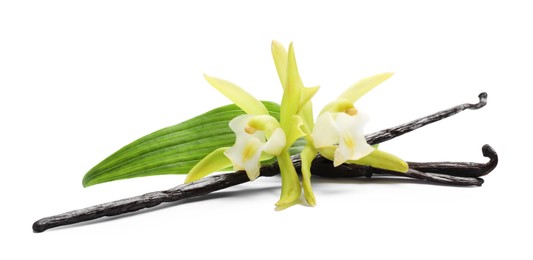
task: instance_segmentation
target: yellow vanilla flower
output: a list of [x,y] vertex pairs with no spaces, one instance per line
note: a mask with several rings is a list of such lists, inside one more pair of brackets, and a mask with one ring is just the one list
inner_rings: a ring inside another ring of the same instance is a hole
[[275,156],[279,155],[285,146],[286,142],[286,137],[284,132],[280,127],[276,119],[267,115],[261,116],[247,115],[243,115],[237,117],[230,121],[229,125],[236,135],[236,141],[234,146],[227,149],[223,152],[231,161],[235,170],[245,170],[250,180],[254,180],[259,176],[260,160],[262,154]]
[[[300,154],[301,162],[302,183],[304,192],[305,199],[310,206],[316,206],[316,201],[311,186],[310,180],[311,174],[310,170],[311,164],[317,153],[311,137],[311,131],[314,125],[311,99],[320,88],[317,86],[309,88],[304,87],[296,65],[293,48],[291,43],[288,53],[280,42],[272,41],[272,53],[280,81],[284,89],[284,96],[285,104],[292,104],[290,115],[297,115],[295,122],[301,125],[295,130],[306,138],[307,143]],[[288,204],[296,199],[301,193],[300,189],[299,181],[295,174],[286,175],[284,183],[285,187],[285,198],[283,193],[278,205]],[[282,120],[290,118],[287,114],[284,118],[282,114]],[[293,167],[287,171],[294,171]],[[282,100],[282,108],[284,104]]]
[[334,101],[325,106],[318,118],[312,134],[313,139],[316,149],[325,157],[333,161],[335,167],[345,162],[353,163],[387,169],[401,172],[405,172],[409,169],[407,163],[395,156],[374,148],[367,143],[364,134],[364,127],[368,120],[368,116],[355,108],[353,104],[366,93],[378,85],[392,76],[392,73],[384,73],[366,78],[353,85],[344,92]]
[[[260,175],[260,161],[269,159],[276,156],[282,179],[282,189],[280,199],[275,205],[286,206],[293,204],[300,197],[301,189],[300,182],[290,156],[289,149],[296,140],[304,135],[311,144],[310,130],[313,124],[310,100],[319,88],[304,88],[297,67],[293,47],[291,43],[288,53],[278,42],[273,42],[272,47],[273,56],[278,74],[283,87],[283,94],[280,109],[280,122],[270,116],[263,104],[241,88],[231,82],[208,76],[204,76],[209,83],[243,110],[247,114],[234,118],[230,123],[230,127],[236,134],[235,146],[219,148],[208,155],[193,167],[186,177],[186,182],[195,181],[209,174],[232,166],[237,170],[245,170],[251,181]],[[314,198],[310,186],[310,153],[306,156],[302,156],[302,172],[304,176],[304,190],[307,201],[310,205],[314,205]],[[303,150],[308,151],[310,147]]]
[[236,135],[236,140],[234,146],[219,148],[208,155],[195,165],[187,175],[185,182],[191,182],[231,166],[236,170],[245,170],[250,180],[256,179],[259,175],[260,161],[269,159],[280,154],[285,147],[286,137],[284,132],[276,119],[268,114],[268,111],[264,105],[247,92],[233,83],[220,79],[204,75],[205,79],[215,88],[231,100],[246,113],[231,120],[228,126],[233,130]]
[[363,132],[364,126],[368,121],[368,117],[365,113],[358,112],[355,108],[351,108],[343,112],[326,112],[319,116],[312,134],[316,148],[320,149],[331,148],[335,149],[334,158],[334,166],[337,166],[349,160],[357,160],[371,153],[375,149],[367,143]]

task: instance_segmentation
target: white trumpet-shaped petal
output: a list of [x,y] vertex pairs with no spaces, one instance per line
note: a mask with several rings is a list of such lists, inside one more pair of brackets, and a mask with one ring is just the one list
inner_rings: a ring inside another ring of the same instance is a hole
[[326,112],[319,116],[316,121],[315,126],[312,133],[313,140],[316,148],[320,149],[321,148],[329,147],[333,146],[338,143],[339,138],[338,137],[337,128],[335,122],[331,113]]
[[272,135],[266,140],[264,130],[257,129],[250,127],[249,122],[256,116],[250,115],[243,115],[237,117],[230,121],[230,128],[236,133],[236,141],[234,145],[226,150],[224,153],[231,161],[235,170],[245,170],[250,180],[256,179],[259,175],[260,163],[260,159],[263,152],[272,155],[279,155],[281,151],[285,148],[286,140],[286,136],[282,129],[278,127],[272,130]]
[[234,168],[234,170],[245,170],[250,180],[254,180],[259,176],[259,172],[260,164],[259,160],[261,153],[261,142],[256,138],[252,136],[248,135],[237,136],[237,138],[234,146],[227,149],[224,154],[231,160]]
[[269,154],[274,155],[279,155],[282,151],[285,146],[286,142],[286,137],[284,131],[280,128],[276,128],[268,140],[263,146],[263,151]]
[[364,126],[368,121],[368,117],[364,114],[359,112],[353,116],[343,112],[326,112],[319,116],[312,134],[316,148],[320,151],[321,148],[336,148],[333,159],[335,167],[349,160],[357,160],[371,153],[375,149],[367,143],[364,134]]

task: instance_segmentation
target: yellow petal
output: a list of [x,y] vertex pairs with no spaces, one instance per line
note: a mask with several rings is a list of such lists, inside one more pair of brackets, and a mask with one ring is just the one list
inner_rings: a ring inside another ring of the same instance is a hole
[[206,75],[204,73],[204,77],[211,85],[228,98],[244,111],[248,114],[257,115],[269,115],[268,111],[264,105],[258,100],[250,94],[243,89],[236,85],[228,81]]
[[190,171],[186,176],[185,183],[193,182],[202,178],[214,172],[219,171],[228,167],[232,165],[232,162],[228,159],[224,153],[228,148],[219,148],[209,154],[196,164]]
[[302,119],[303,123],[300,128],[302,128],[301,129],[305,135],[305,139],[310,146],[311,144],[314,148],[314,142],[312,136],[312,131],[314,128],[314,123],[312,106],[311,102],[307,102],[304,106],[302,110],[300,111],[299,115]]
[[325,158],[326,158],[331,161],[334,161],[335,154],[335,150],[338,148],[335,146],[328,146],[330,147],[326,147],[318,148],[318,150],[321,156],[322,156]]
[[319,114],[320,117],[323,113],[329,112],[334,113],[343,112],[350,108],[353,108],[353,102],[343,99],[338,99],[334,101],[329,103],[323,108]]
[[301,100],[300,105],[302,106],[309,102],[311,99],[316,93],[319,90],[320,86],[316,86],[312,87],[307,87],[303,88],[303,96]]
[[258,130],[264,131],[267,138],[270,138],[274,130],[280,127],[279,122],[273,117],[269,115],[261,115],[257,116],[253,116],[248,122],[248,126],[249,126]]
[[289,153],[285,149],[278,157],[278,163],[280,170],[282,181],[282,189],[280,199],[276,204],[276,206],[282,206],[291,204],[295,202],[299,198],[301,193],[301,189],[300,182],[293,164],[292,163]]
[[303,86],[301,79],[299,75],[298,70],[296,63],[293,46],[291,42],[289,49],[288,55],[287,72],[287,78],[280,109],[280,124],[283,129],[287,135],[291,135],[291,129],[289,128],[294,115],[296,115],[300,105],[301,93]]
[[309,133],[306,132],[306,135],[309,135],[312,128],[313,130],[314,128],[314,120],[313,115],[312,104],[309,102],[305,104],[299,114],[299,115],[302,119],[305,126],[309,131],[308,130]]
[[358,160],[348,161],[348,163],[353,163],[357,164],[370,166],[376,168],[378,168],[395,171],[404,173],[408,171],[409,167],[407,163],[401,159],[396,156],[386,152],[376,149],[368,155]]
[[287,62],[288,54],[286,50],[281,43],[280,43],[276,41],[272,41],[272,47],[271,45],[272,54],[278,75],[283,88],[285,88],[286,81],[287,67]]
[[310,180],[311,176],[311,170],[310,172],[312,162],[318,153],[315,148],[310,145],[306,145],[300,155],[301,159],[302,184],[303,185],[304,195],[308,204],[311,206],[316,206],[316,200],[312,189]]
[[365,78],[354,84],[341,94],[338,99],[343,99],[348,101],[353,104],[355,102],[361,97],[378,85],[389,78],[394,74],[392,73],[383,73]]
[[307,88],[303,87],[302,90],[302,97],[300,101],[300,105],[298,109],[298,113],[302,115],[310,115],[310,118],[304,117],[304,123],[308,125],[311,130],[313,127],[312,105],[311,100],[312,98],[320,88],[321,87],[317,86],[314,87]]
[[299,116],[294,115],[289,123],[290,123],[289,128],[291,130],[288,134],[286,133],[287,140],[286,145],[288,147],[292,146],[293,143],[299,138],[305,135],[306,134],[302,131],[301,127],[303,123],[302,118]]

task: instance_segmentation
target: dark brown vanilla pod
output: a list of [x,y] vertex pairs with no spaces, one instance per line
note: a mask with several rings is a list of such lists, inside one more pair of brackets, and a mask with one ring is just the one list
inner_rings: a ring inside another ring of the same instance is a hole
[[156,206],[162,203],[167,202],[177,201],[188,198],[192,198],[210,193],[222,189],[250,181],[244,171],[240,171],[234,173],[209,176],[195,182],[180,185],[168,190],[151,192],[142,195],[105,203],[53,216],[40,219],[33,224],[33,232],[42,232],[48,229],[60,226],[68,225],[96,219],[107,216],[114,216]]
[[[106,203],[94,206],[72,211],[38,220],[33,225],[33,232],[42,232],[48,229],[92,220],[107,216],[114,216],[156,206],[166,202],[172,202],[204,195],[249,181],[248,177],[244,171],[236,171],[238,172],[209,176],[194,182],[180,185],[168,190],[152,192],[142,195]],[[318,155],[314,161],[311,169],[314,175],[329,178],[350,178],[380,176],[391,176],[415,179],[432,183],[460,186],[480,186],[483,182],[482,178],[471,177],[453,176],[454,171],[458,169],[465,175],[480,176],[486,175],[496,167],[498,160],[497,153],[488,145],[484,145],[483,150],[484,156],[491,158],[488,163],[470,163],[456,162],[436,163],[420,163],[416,166],[412,166],[407,173],[397,172],[353,164],[343,164],[334,168],[332,161]],[[261,167],[261,176],[270,177],[279,174],[279,167],[275,164]],[[297,169],[302,165],[299,156],[293,156],[292,160]],[[422,169],[429,169],[437,167],[440,172],[436,173],[423,172]]]
[[408,172],[404,173],[353,164],[343,164],[336,167],[326,158],[319,156],[315,159],[311,169],[314,175],[323,177],[334,178],[346,178],[365,177],[369,178],[375,175],[382,176],[393,176],[416,179],[427,182],[434,183],[458,186],[481,186],[484,181],[479,177],[489,174],[497,165],[498,161],[498,157],[494,149],[489,145],[484,145],[482,149],[484,156],[490,159],[488,163],[460,162],[447,162],[409,163],[409,168]]
[[482,147],[483,156],[487,157],[490,159],[488,163],[462,162],[408,162],[409,166],[414,169],[425,172],[440,173],[452,176],[465,177],[480,177],[485,175],[489,173],[497,166],[498,162],[498,157],[496,151],[489,145],[487,144]]
[[487,104],[487,98],[488,96],[486,92],[483,92],[478,95],[479,102],[475,104],[471,104],[467,103],[455,106],[451,108],[417,119],[407,123],[373,133],[365,136],[367,140],[368,144],[376,144],[384,142],[410,132],[431,123],[433,123],[454,115],[460,112],[468,109],[471,110],[475,110],[479,109],[483,107]]
[[[42,232],[50,228],[88,221],[107,216],[114,216],[156,206],[162,203],[177,201],[204,195],[250,181],[245,171],[236,172],[206,177],[200,180],[186,184],[179,185],[168,190],[152,192],[142,195],[106,203],[40,219],[33,224],[33,232]],[[477,177],[486,175],[496,167],[498,160],[496,152],[487,144],[483,148],[483,155],[491,160],[487,163],[440,162],[424,163],[408,163],[410,168],[407,173],[396,172],[353,164],[343,164],[334,168],[332,162],[319,155],[313,162],[311,169],[313,175],[331,178],[339,178],[372,177],[373,175],[402,177],[416,179],[432,183],[463,186],[468,185],[481,185],[484,181]],[[389,140],[417,129],[421,127],[448,117],[466,109],[477,109],[483,107],[486,103],[487,93],[479,94],[480,102],[476,104],[463,104],[396,127],[383,130],[366,136],[368,144],[375,144]],[[275,163],[268,166],[261,167],[260,176],[273,176],[279,174],[279,166]],[[293,165],[298,169],[301,165],[299,156],[292,156]]]

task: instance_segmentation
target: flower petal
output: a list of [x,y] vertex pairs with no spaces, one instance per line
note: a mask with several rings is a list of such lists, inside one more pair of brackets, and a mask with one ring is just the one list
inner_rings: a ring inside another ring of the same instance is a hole
[[408,171],[409,167],[407,163],[401,159],[396,156],[386,152],[376,149],[368,155],[357,160],[351,160],[347,162],[351,163],[355,163],[355,164],[371,166],[371,167],[378,168],[395,171],[404,173]]
[[311,102],[307,102],[300,110],[299,114],[298,114],[302,119],[306,130],[304,130],[305,133],[307,138],[311,138],[311,130],[314,129],[314,119],[313,114],[312,103]]
[[356,83],[351,86],[340,95],[337,99],[343,99],[348,101],[353,104],[355,102],[364,95],[378,85],[389,78],[394,74],[392,73],[382,73],[376,75],[365,78]]
[[317,149],[321,156],[328,159],[328,160],[333,161],[335,156],[335,152],[337,148],[336,146],[331,146],[329,147],[325,147]]
[[279,155],[285,147],[286,143],[286,137],[284,132],[281,128],[277,127],[274,131],[266,143],[263,145],[262,150],[266,153],[273,155]]
[[312,87],[304,87],[302,91],[302,98],[300,102],[300,110],[301,110],[303,106],[309,102],[316,93],[319,90],[320,86],[316,86]]
[[[251,121],[258,116],[250,115],[241,115],[236,117],[229,122],[229,126],[236,135],[236,139],[243,138],[249,138],[247,137],[242,137],[245,136],[252,136],[259,140],[261,143],[265,142],[265,133],[262,131],[256,131],[250,135],[250,134],[245,131],[245,129],[249,126]],[[260,115],[261,117],[264,115]]]
[[300,197],[301,191],[301,187],[300,182],[295,169],[288,152],[284,151],[278,156],[278,163],[280,170],[282,181],[282,189],[280,199],[276,204],[276,206],[283,206],[290,205],[296,201]]
[[286,50],[281,43],[280,43],[276,41],[272,41],[272,47],[271,45],[272,54],[278,75],[278,76],[283,87],[284,88],[285,88],[287,75],[287,62],[288,54]]
[[369,120],[367,114],[359,111],[357,115],[353,116],[353,120],[352,124],[348,129],[351,134],[353,139],[355,143],[355,150],[350,160],[356,160],[365,156],[366,156],[376,149],[367,143],[366,139],[364,135],[364,128],[366,124]]
[[230,128],[236,135],[245,134],[245,129],[248,125],[249,121],[254,117],[253,115],[249,115],[245,114],[246,115],[241,115],[234,118],[229,122],[229,126]]
[[258,116],[254,116],[249,120],[247,124],[251,127],[264,132],[267,138],[269,138],[272,134],[274,130],[280,127],[279,123],[276,118],[273,117],[269,115],[260,115]]
[[248,114],[257,115],[269,115],[268,111],[264,105],[258,100],[250,94],[243,89],[236,85],[228,81],[209,76],[204,74],[204,77],[211,85],[228,98]]
[[334,101],[329,103],[325,106],[324,107],[319,114],[319,116],[323,114],[324,113],[329,112],[334,113],[343,112],[350,108],[353,108],[353,102],[351,102],[347,100],[342,99],[338,99]]
[[312,162],[316,156],[317,152],[315,148],[310,145],[306,145],[300,155],[301,159],[302,184],[303,185],[304,195],[308,204],[311,206],[316,206],[316,200],[314,194],[312,190],[310,178],[311,178],[311,174],[310,170]]
[[280,108],[280,124],[283,129],[289,137],[292,131],[296,130],[289,129],[292,124],[293,116],[296,115],[300,105],[301,93],[303,86],[301,79],[299,75],[294,53],[294,49],[292,43],[291,43],[289,47],[287,69],[287,78],[285,87]]
[[319,86],[314,86],[316,87],[306,88],[302,88],[302,97],[301,101],[300,106],[298,109],[298,115],[302,116],[303,121],[304,126],[305,124],[306,129],[310,129],[309,130],[314,128],[314,123],[312,105],[311,98],[315,95],[319,88]]
[[331,113],[328,112],[323,114],[318,117],[314,128],[312,134],[313,140],[316,148],[320,148],[333,146],[335,144],[339,142],[339,136],[335,124],[335,122],[332,117]]
[[287,148],[288,148],[299,138],[305,135],[306,134],[302,131],[301,127],[303,124],[302,118],[300,116],[294,115],[291,120],[290,123],[289,129],[291,130],[288,134],[286,133],[287,140],[286,143]]
[[262,144],[260,140],[250,135],[245,135],[236,137],[236,141],[234,146],[227,149],[224,153],[231,161],[234,167],[234,170],[246,170],[246,171],[251,181],[257,178],[260,165],[259,160],[262,152],[261,147]]
[[254,180],[259,176],[260,172],[260,164],[259,159],[261,155],[262,151],[261,151],[260,147],[255,148],[254,152],[248,160],[244,161],[244,169],[247,173],[248,177],[252,182]]
[[333,164],[334,162],[334,167],[336,167],[342,164],[347,161],[351,158],[353,153],[353,149],[349,149],[351,148],[346,145],[343,145],[339,144],[339,145],[336,150],[335,149]]
[[360,112],[356,115],[352,116],[345,113],[335,113],[334,118],[339,136],[339,144],[335,154],[334,165],[337,166],[348,160],[356,160],[371,153],[374,149],[372,146],[368,145],[364,136],[364,127],[369,118],[365,114]]
[[209,154],[196,164],[189,172],[185,180],[185,183],[193,182],[202,178],[214,172],[219,171],[228,167],[232,165],[232,162],[225,155],[225,151],[229,148],[219,148]]

